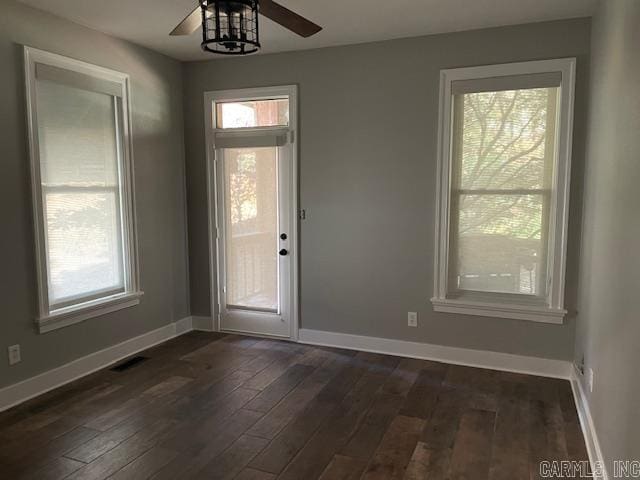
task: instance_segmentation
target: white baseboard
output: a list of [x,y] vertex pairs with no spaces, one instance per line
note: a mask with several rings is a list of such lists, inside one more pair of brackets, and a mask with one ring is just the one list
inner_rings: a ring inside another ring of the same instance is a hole
[[498,352],[475,350],[391,339],[355,335],[306,329],[300,329],[299,334],[300,343],[328,346],[421,359],[430,360],[453,364],[557,378],[571,379],[572,364],[567,361],[556,360],[516,355]]
[[191,317],[194,330],[207,331],[215,331],[212,317],[200,316],[193,316]]
[[[587,397],[580,379],[580,374],[574,369],[572,369],[571,382],[572,389],[577,410],[586,445],[587,450],[594,474],[593,478],[596,480],[609,480],[609,476],[607,471],[606,466],[591,413]],[[596,463],[600,468],[596,468]]]
[[174,337],[176,337],[193,330],[193,317],[186,317],[179,320],[174,323],[175,327],[175,333]]
[[2,411],[101,369],[129,356],[192,330],[192,317],[187,317],[176,322],[88,355],[13,385],[0,389],[0,411]]

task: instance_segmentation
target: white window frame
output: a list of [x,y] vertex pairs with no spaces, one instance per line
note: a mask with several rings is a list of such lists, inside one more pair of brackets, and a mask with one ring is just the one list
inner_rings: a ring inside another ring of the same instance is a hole
[[[556,59],[442,70],[440,74],[440,88],[437,186],[435,240],[436,252],[434,266],[434,292],[431,300],[435,311],[442,312],[535,321],[547,323],[562,324],[565,315],[564,298],[571,158],[574,102],[575,68],[576,62],[575,58]],[[543,304],[534,304],[523,298],[522,302],[513,299],[518,295],[487,294],[480,297],[471,295],[452,298],[448,295],[449,233],[451,187],[453,107],[452,81],[471,80],[520,75],[531,75],[561,72],[561,81],[557,117],[556,155],[550,208],[548,256],[549,262],[549,283],[548,294]]]
[[[33,204],[33,215],[38,291],[38,316],[35,321],[39,332],[43,333],[60,328],[138,304],[143,293],[140,288],[137,239],[133,187],[134,183],[131,133],[129,75],[34,48],[25,46],[24,53],[27,116]],[[53,310],[49,302],[46,235],[41,182],[36,93],[36,64],[42,64],[89,76],[96,79],[119,84],[122,90],[121,100],[115,103],[122,124],[117,129],[121,136],[118,143],[122,146],[119,161],[120,171],[122,223],[123,233],[125,281],[124,292],[91,299]]]

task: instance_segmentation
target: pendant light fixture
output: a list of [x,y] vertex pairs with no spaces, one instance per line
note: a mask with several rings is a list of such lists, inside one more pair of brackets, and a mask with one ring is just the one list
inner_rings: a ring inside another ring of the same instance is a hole
[[202,48],[206,51],[226,55],[244,55],[256,52],[260,49],[258,21],[258,14],[262,15],[300,36],[306,38],[316,34],[321,31],[322,27],[281,5],[273,0],[197,0],[197,5],[169,34],[173,36],[190,35],[202,27]]
[[244,55],[256,52],[260,49],[258,19],[258,0],[198,0],[202,13],[202,30],[203,38],[201,46],[204,50],[218,54],[231,55]]

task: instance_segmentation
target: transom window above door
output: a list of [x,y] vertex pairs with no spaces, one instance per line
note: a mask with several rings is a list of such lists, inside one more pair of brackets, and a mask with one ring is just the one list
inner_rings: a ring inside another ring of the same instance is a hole
[[442,72],[439,207],[435,288],[433,303],[437,311],[493,316],[558,323],[564,316],[563,300],[573,89],[574,61],[570,59],[447,70]]
[[228,129],[243,128],[266,127],[287,127],[289,124],[289,98],[283,98],[279,99],[272,99],[260,100],[216,102],[216,123],[217,128]]

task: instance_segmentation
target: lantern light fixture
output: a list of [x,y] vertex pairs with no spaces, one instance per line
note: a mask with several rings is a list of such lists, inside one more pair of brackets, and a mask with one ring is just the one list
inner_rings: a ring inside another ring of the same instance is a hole
[[202,33],[203,39],[201,45],[203,50],[219,54],[230,55],[244,55],[256,52],[260,49],[258,17],[258,0],[198,0],[202,13]]

